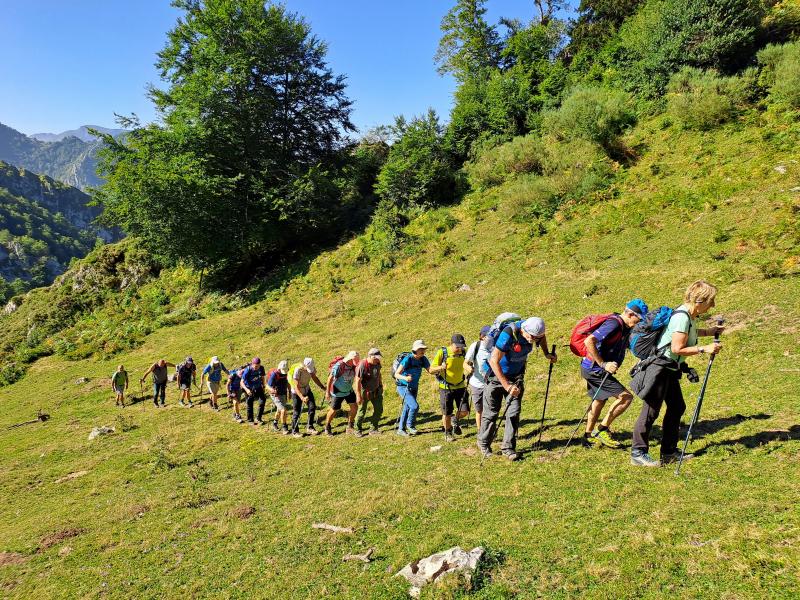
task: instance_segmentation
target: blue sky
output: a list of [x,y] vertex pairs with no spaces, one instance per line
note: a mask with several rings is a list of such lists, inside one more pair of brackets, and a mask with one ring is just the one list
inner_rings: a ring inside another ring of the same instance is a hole
[[[0,122],[26,133],[59,132],[87,124],[114,127],[114,114],[136,113],[146,122],[156,117],[145,93],[147,83],[160,83],[154,65],[156,52],[163,46],[166,32],[172,27],[179,13],[165,0],[11,0],[4,3],[0,29]],[[432,60],[439,40],[441,18],[455,2],[446,0],[286,0],[285,5],[308,19],[315,34],[329,44],[328,60],[335,72],[348,75],[348,94],[354,102],[353,122],[363,131],[380,124],[391,122],[395,114],[418,115],[432,106],[445,118],[449,111],[454,83],[449,77],[439,77]],[[533,0],[487,0],[489,22],[495,22],[502,16],[527,20],[534,16]]]

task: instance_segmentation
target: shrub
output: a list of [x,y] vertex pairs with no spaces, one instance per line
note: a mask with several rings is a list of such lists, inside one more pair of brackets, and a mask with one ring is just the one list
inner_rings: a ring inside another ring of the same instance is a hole
[[800,108],[800,41],[781,45],[770,45],[760,51],[757,56],[759,62],[762,67],[760,82],[769,89],[770,99],[777,103],[788,105],[792,108]]
[[541,139],[533,135],[522,137],[518,137],[504,144],[495,147],[483,152],[464,166],[470,186],[475,189],[484,189],[498,185],[517,175],[525,173],[542,173],[543,145]]
[[632,126],[637,121],[628,96],[625,92],[599,87],[583,86],[575,89],[567,96],[559,109],[545,114],[543,122],[543,130],[561,140],[582,139],[593,141],[607,149],[611,148],[617,141],[619,135],[628,127]]
[[360,248],[356,258],[360,261],[373,263],[376,272],[382,272],[395,266],[398,258],[401,254],[408,239],[407,235],[403,230],[408,223],[408,219],[395,203],[384,200],[379,203],[376,209],[371,223],[367,230],[359,239]]
[[688,129],[709,130],[734,118],[756,93],[756,72],[751,68],[738,77],[723,77],[714,71],[705,71],[691,67],[685,67],[671,78],[668,88],[668,100],[667,111],[674,121]]

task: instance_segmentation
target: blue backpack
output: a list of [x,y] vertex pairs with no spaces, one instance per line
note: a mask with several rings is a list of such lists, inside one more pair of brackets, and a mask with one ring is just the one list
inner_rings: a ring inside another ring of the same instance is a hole
[[391,375],[394,380],[397,381],[395,374],[401,363],[406,357],[412,354],[412,352],[404,351],[397,355],[393,361],[391,369]]
[[639,359],[643,360],[656,354],[666,346],[660,348],[656,347],[657,342],[673,315],[681,313],[688,315],[685,310],[674,310],[666,305],[659,308],[648,312],[636,326],[632,329],[629,340],[629,347],[632,354]]
[[488,357],[490,357],[495,346],[499,336],[504,330],[508,329],[511,336],[516,340],[519,333],[519,327],[516,322],[521,321],[521,317],[514,313],[501,313],[495,320],[491,328],[484,341],[482,342],[485,349],[488,353],[487,358],[478,365],[479,371],[484,376],[488,375],[489,368]]

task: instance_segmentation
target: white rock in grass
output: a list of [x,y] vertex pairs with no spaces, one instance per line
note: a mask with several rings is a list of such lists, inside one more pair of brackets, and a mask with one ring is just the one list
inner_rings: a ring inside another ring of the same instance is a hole
[[423,585],[435,582],[444,575],[452,573],[464,573],[468,581],[485,554],[485,548],[477,547],[468,552],[457,546],[413,562],[407,565],[396,574],[407,579],[411,586],[409,593],[412,597],[418,598]]
[[786,166],[781,164],[774,167],[774,171],[775,171],[780,174],[786,174],[787,170]]
[[432,453],[440,451],[442,448],[442,446],[440,445],[436,445],[429,448],[430,452],[432,452]]
[[467,292],[472,291],[472,289],[468,284],[464,283],[459,287],[457,291],[463,292]]
[[104,426],[100,427],[94,427],[88,437],[88,440],[93,440],[98,437],[102,435],[106,435],[108,434],[115,433],[115,427]]

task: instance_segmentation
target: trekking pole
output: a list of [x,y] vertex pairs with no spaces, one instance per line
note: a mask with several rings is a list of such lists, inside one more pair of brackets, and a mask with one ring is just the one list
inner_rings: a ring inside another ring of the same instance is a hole
[[[716,354],[711,354],[703,382],[701,387],[693,414],[675,471],[675,475],[679,475],[680,470],[688,444],[691,435],[692,429],[698,419],[711,370]],[[715,343],[719,343],[720,339],[720,333],[718,330],[714,338]],[[718,321],[718,325],[722,325],[724,321],[721,317]]]
[[[540,425],[539,435],[536,444],[534,445],[534,449],[538,449],[540,445],[542,437],[544,426],[544,422],[547,403],[551,378],[553,367],[553,363],[551,362],[549,367],[548,374],[548,378],[547,382],[542,415]],[[556,354],[556,346],[557,345],[553,344],[551,354],[554,355]]]
[[559,459],[565,453],[575,435],[582,424],[583,420],[587,416],[590,409],[593,403],[599,394],[601,390],[603,385],[610,374],[609,372],[606,372],[600,384],[591,399],[577,426],[573,431],[566,445],[560,454]]
[[139,400],[142,407],[144,410],[145,399],[143,391],[143,383],[141,379],[140,380],[140,400]]

